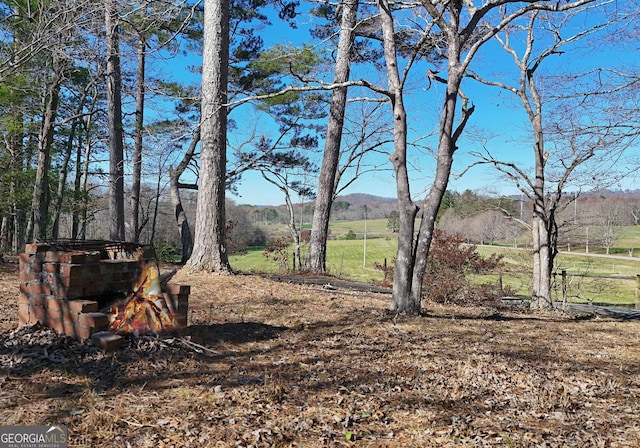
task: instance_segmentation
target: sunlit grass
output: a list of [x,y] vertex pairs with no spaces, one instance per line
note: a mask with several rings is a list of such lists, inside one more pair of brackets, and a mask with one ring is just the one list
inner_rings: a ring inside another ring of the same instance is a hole
[[[560,254],[557,258],[554,270],[556,274],[553,291],[555,300],[563,300],[561,271],[566,270],[567,299],[574,302],[625,305],[630,306],[636,302],[636,289],[635,276],[640,274],[640,258],[617,259],[611,258],[590,257],[578,252]],[[384,273],[374,267],[376,263],[383,264],[385,259],[390,267],[393,262],[397,248],[397,235],[386,231],[386,220],[368,220],[367,231],[366,255],[362,233],[364,229],[364,221],[356,221],[332,223],[332,237],[343,238],[329,240],[327,247],[327,270],[331,275],[352,280],[379,283],[384,279]],[[483,257],[495,253],[503,255],[505,265],[502,275],[502,287],[511,289],[517,295],[526,297],[531,295],[532,254],[528,250],[497,246],[480,246],[476,249]],[[274,273],[281,272],[280,266],[263,255],[263,248],[252,248],[244,255],[234,255],[229,258],[233,268],[239,271],[257,273]],[[501,278],[498,274],[473,277],[474,283],[484,283],[497,284]],[[349,230],[353,230],[359,238],[351,241],[343,239]],[[292,269],[292,259],[293,247],[289,247],[288,269]],[[306,244],[302,249],[303,261],[306,257]],[[375,238],[370,235],[382,235]]]
[[397,249],[397,239],[388,237],[386,238],[368,238],[366,242],[366,254],[364,240],[333,240],[328,243],[327,250],[327,270],[333,275],[339,276],[361,281],[368,281],[381,282],[384,277],[383,271],[375,269],[375,263],[383,264],[386,258],[388,265],[391,265]]

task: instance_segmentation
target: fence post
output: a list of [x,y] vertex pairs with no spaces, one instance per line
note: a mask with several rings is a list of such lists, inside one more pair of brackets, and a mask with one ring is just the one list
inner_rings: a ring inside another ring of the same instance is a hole
[[561,273],[562,281],[562,291],[563,309],[566,309],[567,295],[567,273],[566,269],[562,269]]
[[636,300],[635,307],[636,309],[640,309],[640,274],[637,274],[636,279],[636,292],[635,290]]

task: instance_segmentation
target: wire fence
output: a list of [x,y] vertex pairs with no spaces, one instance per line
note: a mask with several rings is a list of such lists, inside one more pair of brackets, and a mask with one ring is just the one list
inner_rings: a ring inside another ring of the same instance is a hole
[[[640,275],[628,275],[614,274],[610,275],[581,273],[573,273],[565,269],[560,269],[552,273],[552,299],[556,302],[563,304],[573,303],[590,305],[611,306],[640,309]],[[515,296],[531,296],[532,290],[532,279],[530,270],[508,270],[497,275],[497,279],[499,287],[507,293],[511,293]],[[495,281],[496,275],[492,276],[486,276],[478,281]]]

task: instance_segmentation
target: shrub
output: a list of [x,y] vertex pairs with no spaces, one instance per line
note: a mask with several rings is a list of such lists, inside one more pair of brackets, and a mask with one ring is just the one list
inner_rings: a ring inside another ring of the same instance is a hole
[[485,274],[497,270],[502,264],[503,256],[494,254],[486,259],[476,252],[476,245],[465,245],[460,235],[449,235],[439,230],[435,230],[427,264],[427,269],[425,274],[423,295],[428,300],[439,303],[455,303],[455,304],[496,302],[505,293],[496,285],[485,284],[479,285],[472,285],[468,279],[469,274]]
[[384,276],[380,286],[387,287],[392,286],[393,273],[395,262],[395,257],[390,265],[387,264],[387,259],[385,258],[383,263],[374,262],[374,269],[382,272]]
[[353,230],[349,230],[345,237],[346,240],[355,240],[357,238],[355,232]]
[[[514,291],[503,289],[497,284],[473,284],[468,280],[469,275],[485,274],[494,272],[503,266],[502,255],[493,254],[486,259],[476,252],[477,246],[465,244],[459,234],[449,235],[439,230],[435,230],[427,263],[427,267],[423,281],[423,298],[436,303],[471,304],[496,304],[505,295],[513,295]],[[389,286],[392,280],[395,263],[395,258],[389,266],[385,260],[383,264],[374,261],[374,269],[381,271],[384,275],[383,286]]]
[[290,243],[286,237],[281,237],[272,241],[268,247],[263,250],[263,254],[267,260],[270,260],[277,264],[278,268],[280,272],[286,272],[288,269],[288,261],[289,253],[288,251]]
[[154,245],[154,249],[156,258],[159,261],[171,263],[180,263],[181,259],[181,252],[179,248],[175,245],[171,243],[160,243]]

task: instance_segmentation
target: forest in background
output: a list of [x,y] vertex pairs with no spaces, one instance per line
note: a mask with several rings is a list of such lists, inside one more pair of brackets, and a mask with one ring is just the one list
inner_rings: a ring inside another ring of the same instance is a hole
[[[305,215],[312,215],[306,269],[317,274],[326,271],[326,243],[331,212],[352,213],[337,197],[357,179],[371,172],[388,173],[395,181],[398,244],[393,286],[395,307],[411,314],[419,313],[422,279],[434,232],[451,177],[479,166],[490,167],[521,191],[520,213],[503,208],[502,213],[529,228],[534,249],[533,296],[542,306],[551,306],[548,295],[550,270],[565,231],[561,216],[571,200],[619,183],[638,169],[633,157],[638,130],[636,38],[634,25],[640,9],[634,1],[623,6],[604,0],[579,0],[563,3],[524,1],[420,3],[406,9],[383,0],[371,5],[349,0],[338,5],[297,2],[151,1],[129,4],[83,0],[13,0],[0,3],[1,62],[0,69],[3,146],[1,245],[16,253],[26,241],[62,238],[82,239],[107,227],[108,239],[155,242],[157,232],[167,233],[168,226],[158,226],[161,193],[167,188],[182,260],[190,270],[230,271],[227,245],[240,218],[227,219],[226,191],[235,191],[249,171],[257,174],[283,194],[298,268],[303,266],[300,249]],[[183,62],[184,80],[170,79],[167,68]],[[530,153],[526,161],[512,157],[514,145]],[[293,37],[287,44],[271,38],[275,30]],[[510,96],[495,105],[491,91]],[[454,154],[466,160],[455,174]],[[195,213],[187,211],[196,189]],[[498,78],[487,56],[501,67]],[[498,131],[509,152],[494,140]],[[501,105],[519,112],[501,114]],[[599,53],[617,55],[613,58],[596,58]],[[246,241],[260,243],[257,233]]]

